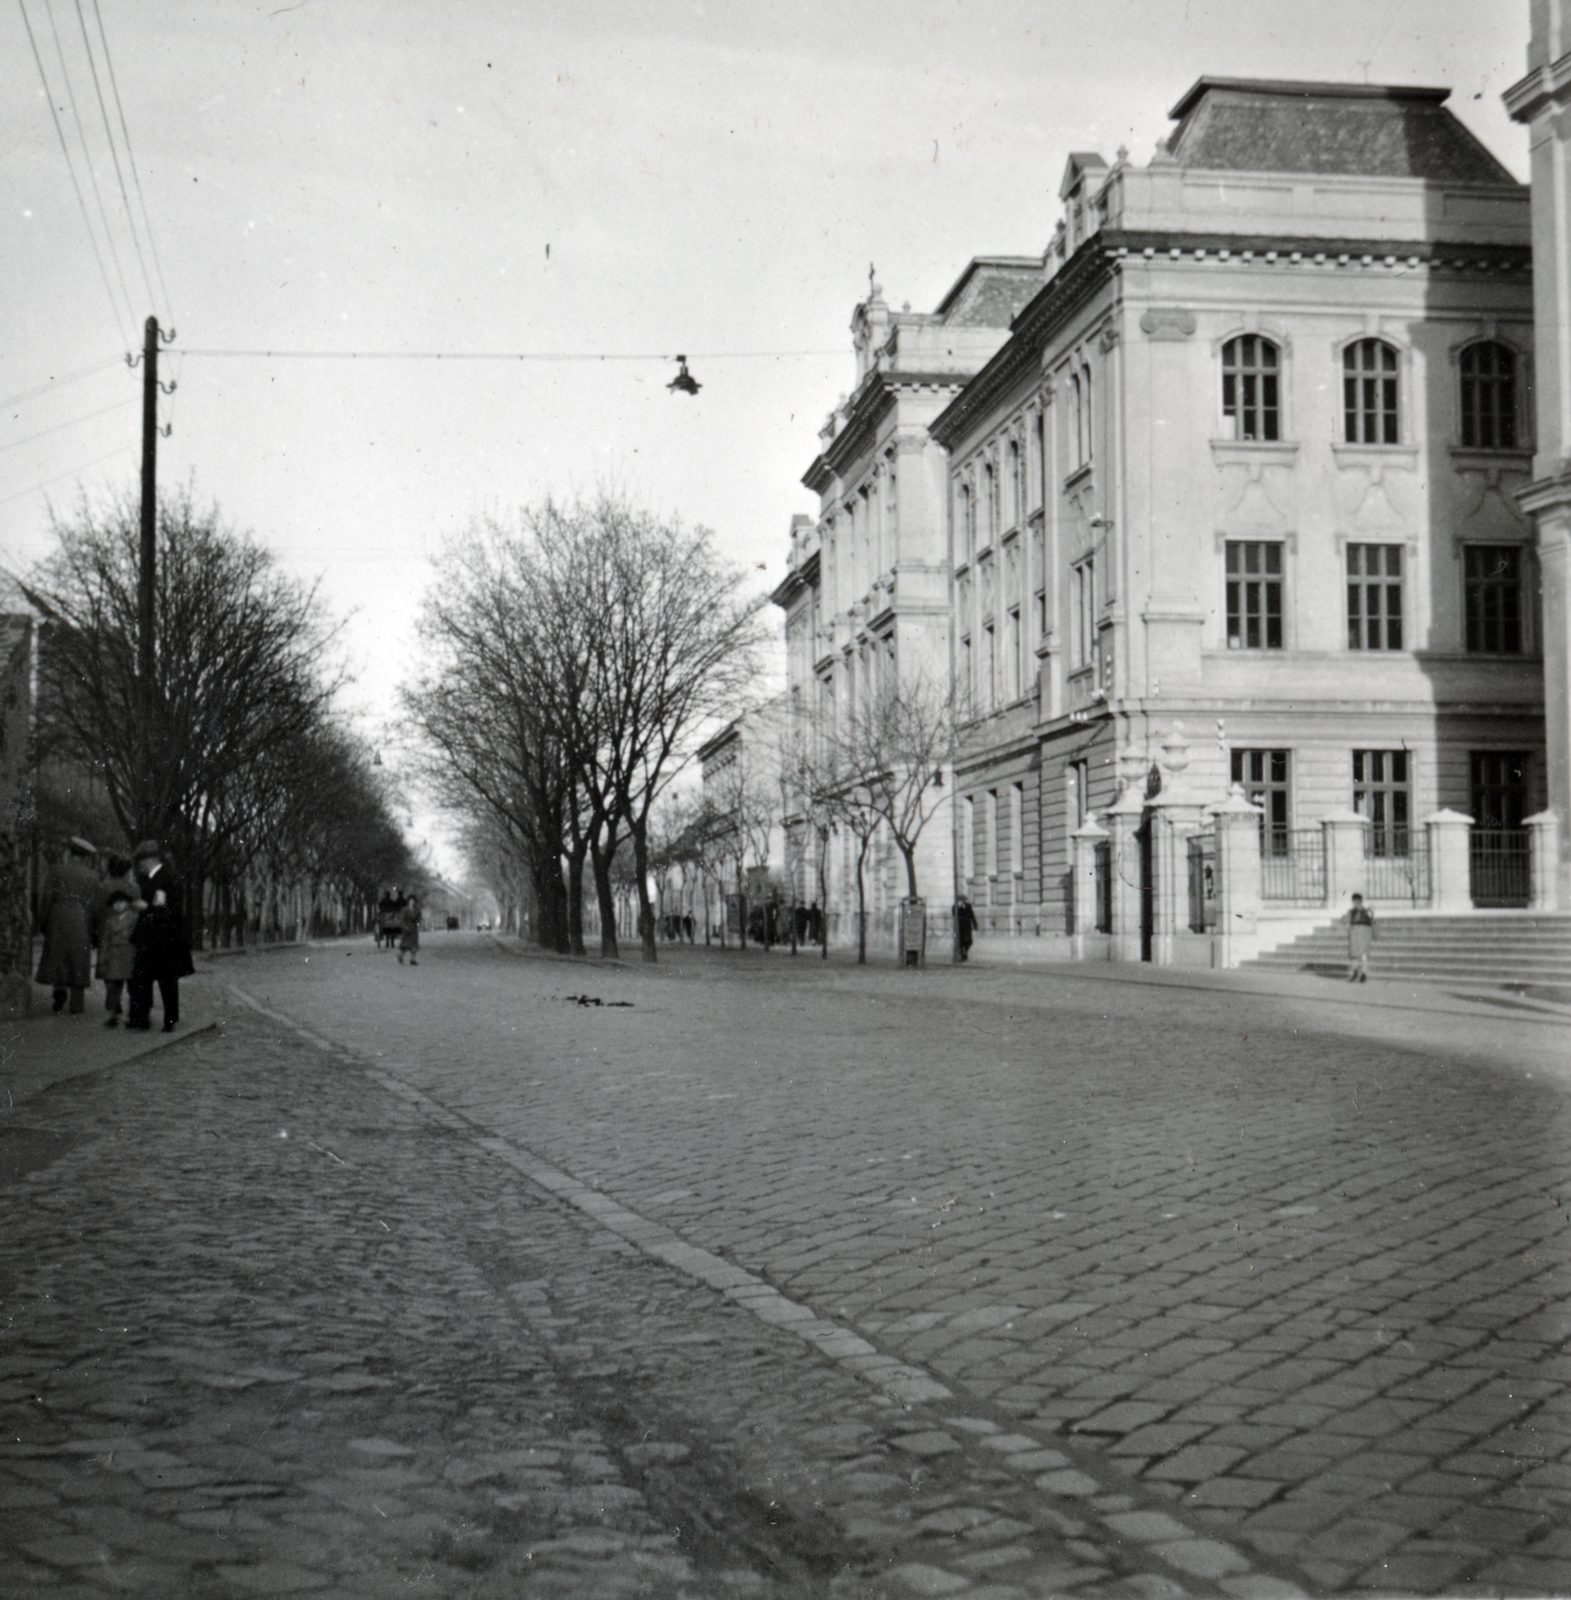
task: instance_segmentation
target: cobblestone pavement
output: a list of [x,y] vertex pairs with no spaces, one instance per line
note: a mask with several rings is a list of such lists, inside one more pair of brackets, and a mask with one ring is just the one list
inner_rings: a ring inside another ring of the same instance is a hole
[[[33,1089],[0,1119],[7,1226],[0,1258],[0,1590],[9,1600],[118,1593],[199,1600],[252,1595],[648,1596],[970,1595],[980,1600],[1065,1593],[1150,1600],[1196,1592],[1268,1597],[1302,1592],[1265,1563],[1170,1515],[1139,1486],[1085,1467],[1099,1452],[899,1361],[467,1119],[350,1052],[322,1047],[283,1020],[208,998],[209,1027],[86,1072],[74,1058],[46,1072],[35,1027]],[[397,968],[366,961],[372,985],[398,1013]],[[518,967],[490,958],[479,975],[507,992]],[[407,976],[461,972],[438,957]],[[285,972],[277,957],[243,976]]]
[[[840,1330],[840,1370],[859,1361],[928,1374],[950,1397],[914,1402],[940,1459],[987,1448],[953,1416],[1004,1425],[997,1470],[1055,1455],[1031,1481],[1045,1509],[1086,1521],[1082,1553],[1136,1557],[1188,1587],[1272,1587],[1266,1572],[1312,1592],[1571,1593],[1571,1404],[1567,1052],[1562,1022],[1430,999],[1393,1005],[1325,985],[1322,998],[1277,999],[1244,986],[1199,991],[1017,972],[864,973],[787,958],[686,956],[652,971],[530,959],[461,939],[435,941],[411,973],[362,948],[256,962],[236,978],[262,1001],[343,1042],[525,1156],[581,1210],[670,1241],[741,1272],[770,1313]],[[1025,1554],[993,1575],[1017,1586],[1044,1556]],[[983,1580],[944,1557],[924,1583]]]

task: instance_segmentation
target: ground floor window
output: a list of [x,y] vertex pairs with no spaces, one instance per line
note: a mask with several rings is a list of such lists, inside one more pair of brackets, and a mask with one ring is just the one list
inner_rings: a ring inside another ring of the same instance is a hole
[[1471,779],[1471,808],[1476,828],[1488,830],[1521,828],[1528,811],[1527,754],[1519,752],[1473,752],[1470,757]]
[[1356,750],[1352,754],[1352,805],[1354,811],[1370,820],[1369,854],[1376,856],[1407,856],[1410,852],[1410,767],[1408,751]]

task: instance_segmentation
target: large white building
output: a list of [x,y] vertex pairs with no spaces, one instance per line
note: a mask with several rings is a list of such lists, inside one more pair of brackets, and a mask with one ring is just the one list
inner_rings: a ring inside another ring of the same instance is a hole
[[[1072,155],[1062,185],[1063,219],[1041,262],[1008,264],[1013,282],[1029,289],[984,363],[941,405],[909,413],[907,452],[925,468],[921,527],[932,526],[932,463],[943,462],[944,574],[920,565],[922,638],[946,643],[965,718],[952,784],[952,861],[986,934],[1037,939],[1056,954],[1212,960],[1209,857],[1191,849],[1192,903],[1153,856],[1156,817],[1198,835],[1234,783],[1258,809],[1262,915],[1302,922],[1352,891],[1407,908],[1444,903],[1526,904],[1531,893],[1527,822],[1546,799],[1540,564],[1518,496],[1533,468],[1533,310],[1528,193],[1445,108],[1445,90],[1203,79],[1174,107],[1175,130],[1146,165]],[[792,572],[775,596],[796,626],[792,687],[828,716],[837,684],[879,639],[882,518],[868,494],[868,469],[897,461],[867,413],[890,414],[880,352],[900,346],[893,318],[881,342],[859,308],[863,383],[833,424],[808,483],[824,496],[819,523],[794,529]],[[1094,919],[1080,874],[1103,836]]]

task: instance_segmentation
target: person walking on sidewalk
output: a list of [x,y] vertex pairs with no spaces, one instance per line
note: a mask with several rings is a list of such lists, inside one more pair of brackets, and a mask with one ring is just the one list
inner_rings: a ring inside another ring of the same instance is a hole
[[69,1014],[76,1015],[84,1011],[85,991],[92,981],[91,914],[98,897],[98,879],[91,864],[98,851],[85,839],[74,837],[67,842],[65,858],[51,868],[39,906],[39,920],[45,937],[36,980],[52,987],[54,1013],[62,1013],[69,1003]]
[[141,900],[145,903],[132,937],[136,953],[130,983],[128,1029],[149,1030],[153,986],[157,984],[163,1011],[163,1032],[173,1032],[179,1020],[179,979],[195,972],[181,911],[181,888],[157,841],[147,839],[137,845],[134,853]]
[[976,915],[968,899],[962,895],[955,906],[955,930],[959,962],[967,962],[976,924]]
[[119,1027],[121,1020],[123,991],[133,975],[136,952],[133,937],[144,904],[140,898],[139,886],[131,871],[131,862],[123,857],[112,857],[109,864],[109,875],[102,885],[94,919],[94,933],[98,951],[98,976],[105,984],[106,1027]]
[[1375,919],[1373,911],[1365,906],[1362,895],[1355,892],[1352,896],[1351,908],[1348,914],[1349,936],[1349,982],[1366,982],[1368,975],[1368,959],[1375,932]]
[[398,951],[399,962],[403,965],[405,954],[409,954],[411,966],[417,964],[421,915],[420,903],[417,896],[409,895],[400,913],[401,929]]

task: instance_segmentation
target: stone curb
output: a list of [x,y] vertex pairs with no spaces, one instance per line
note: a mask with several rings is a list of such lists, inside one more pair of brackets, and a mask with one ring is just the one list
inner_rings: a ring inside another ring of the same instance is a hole
[[[631,1210],[532,1153],[449,1108],[381,1066],[368,1065],[353,1052],[262,1003],[232,983],[227,989],[248,1008],[290,1029],[305,1042],[361,1070],[367,1078],[420,1113],[627,1241],[642,1253],[700,1281],[766,1323],[798,1336],[854,1378],[904,1408],[957,1400],[954,1392],[923,1369],[893,1358],[840,1323],[823,1320],[807,1305],[791,1300],[762,1279]],[[1111,1492],[1107,1485],[1069,1466],[1041,1472],[1043,1452],[1054,1456],[1066,1442],[1055,1433],[1042,1439],[1024,1431],[1028,1424],[1014,1424],[1010,1433],[986,1418],[967,1414],[933,1418],[930,1430],[905,1436],[905,1447],[918,1455],[965,1449],[967,1444],[989,1451],[989,1462],[1032,1476],[1042,1491],[1076,1500],[1076,1515],[1100,1525],[1109,1546],[1136,1544],[1186,1578],[1207,1582],[1236,1600],[1305,1600],[1308,1591],[1258,1568],[1254,1559],[1235,1545],[1185,1525],[1168,1507],[1134,1510],[1124,1485],[1121,1510],[1098,1514],[1086,1501],[1092,1496]]]

